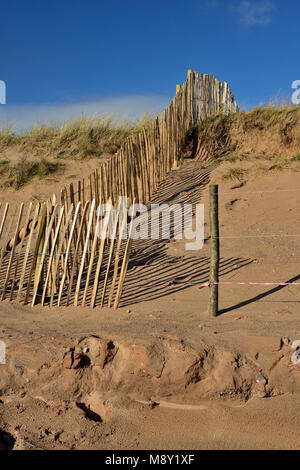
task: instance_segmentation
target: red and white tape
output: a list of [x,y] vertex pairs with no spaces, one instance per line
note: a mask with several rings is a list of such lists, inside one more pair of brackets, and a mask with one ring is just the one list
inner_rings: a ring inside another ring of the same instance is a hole
[[222,282],[212,283],[208,282],[203,284],[198,287],[200,289],[206,287],[210,287],[212,284],[217,285],[230,285],[234,284],[243,285],[253,285],[272,286],[284,286],[291,285],[300,286],[300,283],[290,282],[252,282],[248,281],[242,282],[235,282],[226,281]]

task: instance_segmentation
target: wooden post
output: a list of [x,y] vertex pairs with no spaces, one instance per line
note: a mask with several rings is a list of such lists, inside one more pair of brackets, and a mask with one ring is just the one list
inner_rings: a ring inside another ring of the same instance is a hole
[[37,256],[35,268],[34,286],[34,290],[39,287],[36,285],[39,281],[39,272],[41,261],[43,249],[45,241],[46,222],[45,217],[46,209],[43,205],[40,208],[40,214],[39,212],[37,231],[39,239],[39,243],[37,252]]
[[218,312],[218,297],[219,265],[219,231],[218,208],[218,185],[209,185],[210,205],[210,221],[211,243],[211,252],[210,275],[210,315],[217,316]]

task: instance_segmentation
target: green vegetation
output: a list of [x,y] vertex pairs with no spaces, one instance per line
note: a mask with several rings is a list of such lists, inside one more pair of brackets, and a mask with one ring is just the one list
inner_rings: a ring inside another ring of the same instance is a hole
[[[249,111],[240,111],[234,114],[224,115],[220,114],[203,122],[191,129],[187,136],[187,148],[197,149],[198,155],[205,155],[218,161],[236,162],[253,161],[257,159],[266,159],[272,161],[274,168],[285,168],[288,163],[300,161],[300,106],[276,106],[271,104],[264,107],[257,107]],[[279,158],[278,154],[286,156]]]
[[254,108],[250,111],[239,111],[233,114],[225,115],[220,114],[204,121],[190,129],[186,139],[186,155],[193,153],[200,158],[212,159],[220,163],[225,162],[233,165],[227,165],[221,178],[225,180],[237,180],[243,183],[251,174],[255,176],[262,175],[270,171],[278,171],[289,168],[293,171],[300,171],[300,106],[291,106],[270,104],[267,106]]
[[51,162],[49,162],[46,158],[42,157],[37,161],[30,161],[25,158],[20,158],[17,162],[13,163],[7,161],[1,160],[6,163],[0,164],[1,187],[11,187],[15,189],[19,189],[31,181],[34,177],[43,178],[57,171],[60,164]]
[[66,123],[60,126],[53,125],[53,126],[40,125],[25,133],[15,134],[10,127],[0,130],[0,153],[9,147],[15,146],[19,146],[21,151],[34,153],[42,157],[50,157],[58,159],[64,159],[68,158],[75,159],[83,159],[99,157],[106,155],[114,154],[120,147],[127,137],[138,132],[151,122],[149,115],[145,115],[136,123],[124,122],[115,126],[111,118],[104,119],[98,118],[85,117],[72,121]]
[[[242,111],[227,115],[220,114],[204,121],[190,129],[186,137],[186,144],[181,156],[194,156],[198,154],[201,158],[211,158],[219,162],[228,162],[233,164],[233,168],[227,168],[222,178],[243,181],[247,176],[251,168],[257,173],[288,168],[300,171],[300,106],[275,106],[271,104],[264,107],[257,107],[249,111]],[[21,188],[34,178],[43,178],[55,172],[60,168],[67,165],[67,160],[86,160],[92,158],[107,158],[118,150],[129,136],[138,133],[152,122],[149,116],[145,115],[136,123],[124,122],[116,125],[110,117],[106,119],[85,117],[60,125],[40,125],[25,133],[15,134],[10,127],[0,130],[0,153],[4,157],[0,161],[0,186],[5,187]],[[23,156],[14,162],[10,161],[11,152]],[[73,173],[66,178],[73,179],[79,175]],[[242,163],[249,162],[250,166],[245,169]]]
[[237,180],[240,182],[244,181],[246,174],[247,176],[248,170],[243,168],[238,167],[234,167],[227,170],[222,176],[223,179],[226,180]]
[[[144,127],[148,126],[151,122],[150,116],[146,114],[136,123],[124,122],[115,126],[111,118],[104,119],[84,117],[64,124],[60,126],[52,126],[40,125],[25,133],[15,134],[10,126],[0,130],[0,153],[10,149],[15,150],[21,157],[13,162],[5,158],[0,161],[0,187],[11,187],[18,190],[35,178],[43,178],[57,171],[64,166],[63,160],[73,160],[106,157],[114,154],[121,146],[128,136],[138,133]],[[71,179],[79,175],[69,175],[67,179]]]
[[297,122],[300,116],[300,107],[281,105],[283,106],[277,106],[273,104],[270,104],[264,107],[257,106],[249,112],[243,111],[238,112],[234,117],[235,120],[239,122],[244,132],[254,129],[264,130],[272,128],[278,124],[283,138],[284,143],[286,143],[285,137],[287,132],[287,129],[294,126]]

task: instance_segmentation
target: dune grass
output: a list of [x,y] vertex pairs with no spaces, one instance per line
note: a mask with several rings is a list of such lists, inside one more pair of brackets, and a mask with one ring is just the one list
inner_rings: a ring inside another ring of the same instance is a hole
[[272,104],[265,106],[260,106],[248,111],[241,110],[236,113],[225,115],[220,114],[204,121],[192,128],[187,136],[187,146],[196,150],[199,155],[221,162],[228,162],[220,179],[229,181],[233,179],[243,183],[249,178],[259,176],[271,171],[280,171],[286,169],[300,172],[300,106],[289,106]]
[[[270,104],[263,107],[257,107],[249,111],[239,111],[236,113],[225,115],[220,114],[214,117],[201,122],[196,128],[191,130],[189,133],[198,139],[198,147],[204,147],[210,157],[216,160],[235,162],[239,160],[244,161],[262,157],[262,155],[255,151],[247,152],[247,145],[242,145],[247,139],[255,148],[255,139],[265,138],[266,144],[270,133],[275,137],[280,147],[287,149],[292,146],[298,147],[299,151],[295,156],[290,156],[293,161],[299,160],[297,155],[300,155],[300,137],[294,130],[300,126],[300,106],[277,106]],[[277,158],[280,149],[276,149],[273,153],[268,155],[268,158]]]
[[136,123],[125,121],[119,124],[114,124],[112,118],[100,118],[84,117],[65,123],[60,126],[56,125],[39,125],[28,131],[20,134],[15,134],[10,126],[0,130],[0,153],[12,146],[19,146],[20,149],[34,154],[34,156],[47,157],[62,159],[66,158],[77,159],[85,159],[99,157],[114,154],[120,147],[128,136],[138,132],[151,122],[151,118],[146,114]]
[[[125,122],[114,124],[112,118],[101,118],[83,117],[60,125],[40,125],[26,132],[15,134],[10,126],[0,130],[0,153],[17,145],[19,155],[24,155],[15,162],[9,162],[9,154],[4,154],[0,164],[0,185],[17,189],[21,188],[34,178],[42,178],[57,171],[63,164],[63,160],[83,160],[93,158],[108,157],[116,152],[130,135],[140,132],[143,127],[147,127],[152,121],[149,115],[144,115],[137,123]],[[220,114],[204,121],[198,125],[191,128],[187,135],[186,142],[194,148],[205,148],[209,156],[218,161],[231,162],[234,166],[223,175],[225,179],[243,180],[246,176],[246,170],[241,167],[241,162],[251,162],[266,157],[270,163],[264,167],[268,170],[278,170],[286,168],[291,164],[295,166],[300,160],[300,136],[295,133],[295,125],[299,130],[300,120],[300,106],[270,105],[255,108],[250,111],[239,111],[233,114],[225,115]],[[268,152],[269,135],[276,136],[280,148],[273,149],[273,153],[256,152],[255,146],[257,138],[264,138]],[[290,156],[285,150],[291,148]],[[249,142],[253,148],[249,152]]]
[[222,179],[227,180],[237,180],[240,182],[244,181],[245,178],[248,172],[248,170],[240,167],[234,167],[229,169],[222,175]]
[[57,172],[58,168],[61,164],[48,161],[46,158],[42,157],[38,160],[32,161],[25,158],[19,158],[16,162],[12,163],[7,160],[0,161],[0,186],[3,188],[11,187],[17,190],[23,187],[36,177],[41,179],[53,173]]
[[11,126],[0,130],[0,153],[14,146],[18,146],[18,153],[23,155],[13,162],[6,158],[0,159],[0,187],[10,187],[18,190],[35,178],[43,178],[58,171],[58,169],[64,166],[63,160],[69,159],[74,160],[106,157],[114,154],[129,136],[139,132],[151,123],[151,117],[146,113],[138,122],[134,123],[127,121],[116,125],[111,118],[100,118],[84,117],[59,125],[39,125],[28,131],[18,134],[14,133]]

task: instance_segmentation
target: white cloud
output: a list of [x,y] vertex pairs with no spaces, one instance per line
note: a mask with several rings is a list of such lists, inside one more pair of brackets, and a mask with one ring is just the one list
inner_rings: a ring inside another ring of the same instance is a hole
[[271,23],[272,17],[272,13],[275,9],[275,5],[269,0],[252,1],[248,1],[244,0],[239,3],[238,7],[235,7],[234,10],[239,17],[240,23],[245,27],[250,27],[260,25],[267,25]]
[[12,105],[8,104],[0,106],[0,127],[5,127],[11,123],[15,131],[27,130],[40,123],[51,124],[61,123],[65,121],[75,119],[83,115],[96,117],[99,116],[107,117],[112,115],[116,122],[124,119],[135,120],[148,111],[151,115],[159,114],[170,103],[170,98],[165,96],[155,95],[140,96],[136,95],[112,98],[108,98],[78,103],[64,104],[59,103],[34,105],[27,104],[23,105]]

